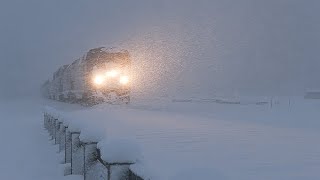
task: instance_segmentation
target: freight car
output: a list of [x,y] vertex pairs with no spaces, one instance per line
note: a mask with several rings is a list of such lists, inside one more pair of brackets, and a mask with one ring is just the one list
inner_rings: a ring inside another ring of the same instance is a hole
[[44,96],[50,99],[66,102],[83,104],[86,105],[93,105],[105,102],[112,103],[124,103],[128,104],[130,101],[130,94],[131,88],[130,76],[131,62],[128,50],[119,50],[115,48],[98,47],[90,50],[83,56],[72,63],[61,67],[54,73],[52,79],[45,82],[42,86],[42,91]]

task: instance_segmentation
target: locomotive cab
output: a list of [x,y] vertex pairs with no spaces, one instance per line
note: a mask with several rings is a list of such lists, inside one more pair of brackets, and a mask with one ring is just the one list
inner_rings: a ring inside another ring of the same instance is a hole
[[126,50],[116,51],[112,49],[99,48],[89,54],[90,58],[87,70],[89,70],[89,76],[88,83],[92,98],[91,97],[91,101],[95,104],[102,102],[116,103],[120,102],[129,103],[130,99],[130,67],[131,63],[129,58],[129,54]]

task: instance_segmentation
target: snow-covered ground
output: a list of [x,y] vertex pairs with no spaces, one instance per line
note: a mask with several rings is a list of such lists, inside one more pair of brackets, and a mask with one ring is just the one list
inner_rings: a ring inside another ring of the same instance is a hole
[[[283,180],[320,179],[320,146],[318,142],[320,138],[320,128],[319,113],[320,102],[303,100],[298,98],[272,98],[273,105],[255,105],[250,103],[245,105],[241,104],[219,104],[205,101],[185,102],[174,102],[161,100],[156,103],[136,102],[129,106],[113,105],[101,105],[89,108],[49,101],[45,103],[58,109],[64,117],[65,123],[69,123],[70,127],[82,129],[81,139],[110,140],[124,140],[132,142],[139,146],[143,157],[139,157],[140,163],[132,169],[143,175],[162,180],[166,179],[173,180],[217,179],[242,180]],[[124,151],[131,154],[131,148]],[[104,147],[104,143],[100,143],[99,147]]]
[[41,112],[41,105],[40,101],[22,100],[17,101],[0,101],[0,117],[1,121],[0,132],[0,140],[1,144],[0,149],[0,179],[3,180],[78,180],[82,178],[76,176],[68,177],[64,177],[59,164],[59,159],[56,153],[57,148],[48,141],[48,133],[43,129],[42,120],[43,116]]
[[[119,157],[127,159],[133,155],[139,157],[139,162],[133,169],[144,176],[153,177],[153,179],[186,180],[204,179],[255,180],[295,180],[308,179],[312,180],[320,178],[320,146],[318,142],[320,138],[320,122],[318,118],[320,114],[320,102],[295,98],[274,98],[274,106],[264,105],[219,104],[205,101],[183,102],[172,102],[160,99],[157,103],[141,102],[136,102],[129,106],[113,105],[101,105],[91,108],[84,107],[45,100],[44,104],[55,107],[74,128],[79,127],[82,131],[82,138],[102,140],[99,145],[102,149],[106,144],[116,141],[121,147],[125,148],[122,153],[128,153],[126,157]],[[57,148],[48,139],[48,135],[42,126],[42,109],[43,101],[26,100],[0,102],[0,111],[2,123],[0,127],[0,138],[2,145],[0,149],[0,179],[7,179],[46,180],[83,179],[80,177],[63,177],[57,154]],[[106,154],[118,149],[106,149]],[[139,150],[143,157],[136,153]]]

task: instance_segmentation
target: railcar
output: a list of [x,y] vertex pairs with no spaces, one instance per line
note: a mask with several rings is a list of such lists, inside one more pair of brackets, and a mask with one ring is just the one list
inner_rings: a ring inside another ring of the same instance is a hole
[[85,55],[69,64],[60,67],[53,75],[52,79],[45,82],[42,87],[42,91],[45,97],[47,97],[51,99],[65,102],[78,103],[86,105],[93,105],[105,102],[112,103],[124,103],[128,104],[130,101],[131,81],[130,80],[131,62],[128,50],[121,50],[114,48],[99,47],[89,50]]

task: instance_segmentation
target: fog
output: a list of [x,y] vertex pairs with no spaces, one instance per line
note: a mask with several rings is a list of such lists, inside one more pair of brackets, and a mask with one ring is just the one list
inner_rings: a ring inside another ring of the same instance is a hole
[[128,49],[131,53],[135,72],[133,76],[137,86],[135,91],[153,95],[213,96],[222,94],[267,95],[302,95],[305,90],[311,88],[320,88],[320,61],[318,57],[318,53],[320,46],[320,2],[316,0],[206,0],[89,0],[66,1],[58,0],[54,1],[42,0],[1,0],[0,5],[0,48],[0,92],[3,97],[17,97],[37,94],[41,83],[51,77],[52,73],[60,66],[71,62],[82,55],[91,48],[102,46],[116,46]]

